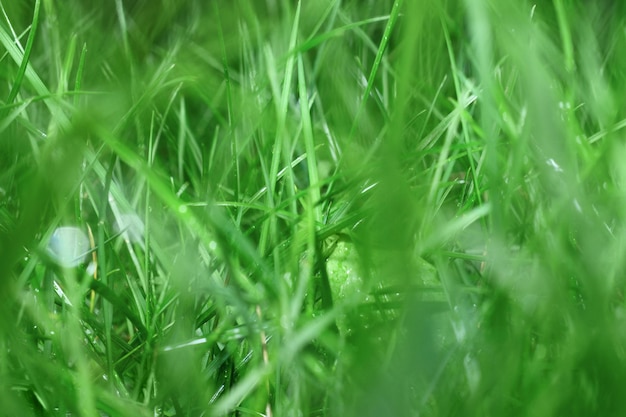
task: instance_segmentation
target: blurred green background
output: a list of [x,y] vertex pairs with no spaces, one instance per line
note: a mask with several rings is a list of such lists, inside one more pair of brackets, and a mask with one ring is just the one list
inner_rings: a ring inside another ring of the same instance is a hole
[[626,172],[624,168],[625,21],[622,3],[561,0],[541,2],[480,0],[156,1],[0,1],[0,289],[0,416],[375,416],[622,415],[626,325],[624,297]]

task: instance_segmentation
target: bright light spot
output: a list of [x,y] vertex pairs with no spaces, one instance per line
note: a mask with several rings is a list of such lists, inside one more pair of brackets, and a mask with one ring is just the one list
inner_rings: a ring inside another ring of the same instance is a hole
[[452,324],[453,330],[455,334],[455,337],[458,343],[462,343],[466,340],[467,332],[465,326],[462,322],[453,322]]
[[180,205],[178,209],[180,213],[186,213],[188,211],[188,207],[185,205]]
[[546,163],[550,166],[557,172],[563,172],[563,169],[558,165],[554,159],[551,158],[547,160]]
[[187,347],[205,343],[207,342],[207,338],[202,338],[192,340],[188,342],[175,345],[165,346],[162,351],[170,351]]
[[94,275],[96,271],[96,265],[94,262],[90,262],[86,270],[87,274],[90,275]]
[[82,263],[90,249],[90,245],[89,240],[85,233],[80,229],[76,227],[59,227],[53,233],[48,244],[48,250],[52,258],[61,266],[67,268],[75,267]]
[[209,248],[211,251],[215,251],[217,248],[217,243],[214,241],[210,241],[209,244]]
[[481,377],[480,367],[475,359],[468,353],[465,357],[463,361],[464,366],[469,387],[472,392],[475,392],[478,387]]
[[365,187],[361,192],[361,194],[363,194],[369,191],[378,185],[378,182],[376,182],[372,184]]

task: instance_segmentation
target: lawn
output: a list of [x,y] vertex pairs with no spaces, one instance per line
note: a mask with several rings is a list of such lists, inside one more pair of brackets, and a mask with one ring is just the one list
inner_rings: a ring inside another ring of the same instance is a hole
[[626,11],[620,2],[559,0],[534,3],[521,0],[66,0],[0,1],[0,335],[0,416],[112,416],[620,416],[626,414],[626,210]]

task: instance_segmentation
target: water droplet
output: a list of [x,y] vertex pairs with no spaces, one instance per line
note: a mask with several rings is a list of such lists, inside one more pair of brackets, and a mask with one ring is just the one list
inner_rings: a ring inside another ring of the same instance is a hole
[[61,266],[67,268],[75,267],[82,263],[90,249],[90,245],[89,240],[85,233],[78,227],[58,227],[53,233],[48,244],[48,250],[52,258]]

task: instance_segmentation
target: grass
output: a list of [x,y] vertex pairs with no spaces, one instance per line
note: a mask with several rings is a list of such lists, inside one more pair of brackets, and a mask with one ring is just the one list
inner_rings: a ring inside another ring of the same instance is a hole
[[508,1],[199,1],[116,1],[104,9],[94,2],[37,0],[0,3],[0,295],[0,416],[370,416],[622,415],[626,407],[621,391],[626,347],[625,258],[624,77],[622,7],[606,1],[583,5],[565,0],[542,4]]

